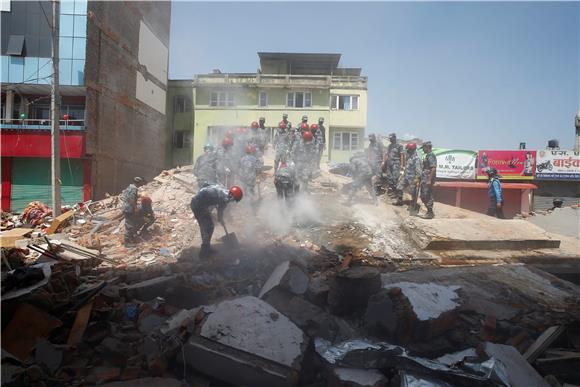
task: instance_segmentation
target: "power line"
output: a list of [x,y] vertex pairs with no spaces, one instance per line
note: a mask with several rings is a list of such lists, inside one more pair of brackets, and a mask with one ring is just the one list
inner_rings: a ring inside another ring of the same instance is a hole
[[41,8],[44,15],[45,19],[47,23],[50,28],[51,32],[51,36],[52,35],[54,34],[54,30],[52,24],[49,20],[43,6],[41,1],[38,1],[40,8]]

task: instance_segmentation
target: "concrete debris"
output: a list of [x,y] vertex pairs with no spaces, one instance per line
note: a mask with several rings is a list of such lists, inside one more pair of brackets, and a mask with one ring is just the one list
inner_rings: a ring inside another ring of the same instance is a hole
[[369,370],[349,368],[344,368],[338,367],[333,370],[333,373],[336,379],[335,382],[337,386],[348,387],[376,387],[387,386],[388,380],[379,370]]
[[418,319],[424,321],[439,318],[443,313],[454,310],[460,305],[456,302],[458,298],[456,291],[461,288],[458,286],[443,286],[431,283],[424,284],[420,284],[405,282],[400,282],[385,286],[386,289],[399,288],[409,301]]
[[525,359],[521,355],[514,347],[498,344],[487,342],[489,343],[485,343],[484,351],[489,356],[497,359],[503,363],[507,371],[507,377],[510,386],[530,386],[547,387],[548,385],[543,379]]
[[467,357],[477,357],[477,351],[473,348],[469,348],[458,352],[447,354],[436,359],[436,361],[447,366],[451,366],[462,361]]
[[266,282],[260,292],[259,297],[262,298],[276,287],[286,290],[296,295],[302,295],[308,290],[309,278],[307,274],[293,262],[285,261],[276,267],[276,268]]
[[63,358],[63,352],[55,349],[53,345],[45,339],[39,338],[36,343],[35,361],[39,364],[45,365],[51,372],[55,372],[60,366]]
[[168,291],[168,289],[174,282],[177,276],[163,276],[154,278],[134,284],[128,286],[124,290],[127,297],[137,299],[141,301],[146,301],[151,300]]
[[328,297],[328,303],[332,313],[345,316],[363,312],[366,308],[369,297],[378,292],[381,288],[381,282],[380,273],[376,268],[358,266],[337,273],[331,285]]

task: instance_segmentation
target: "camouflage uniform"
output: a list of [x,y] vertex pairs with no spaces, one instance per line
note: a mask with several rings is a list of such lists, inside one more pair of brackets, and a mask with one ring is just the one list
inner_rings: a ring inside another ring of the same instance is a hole
[[368,159],[374,175],[379,175],[380,171],[380,167],[384,157],[384,145],[379,141],[371,141],[369,145],[367,152],[368,152]]
[[292,163],[281,167],[277,169],[274,175],[274,184],[276,188],[278,199],[284,199],[288,205],[292,205],[294,196],[299,190],[299,185],[296,178],[296,171]]
[[319,126],[319,129],[313,132],[315,147],[315,153],[313,162],[315,167],[318,169],[320,165],[320,161],[324,148],[325,144],[324,141],[324,136]]
[[437,160],[435,155],[431,152],[425,154],[423,161],[421,181],[421,192],[420,194],[421,200],[425,205],[427,207],[428,213],[432,214],[433,210],[433,203],[434,201],[432,189],[432,185],[428,184],[430,175],[433,168],[437,169]]
[[207,151],[198,157],[195,164],[193,172],[197,180],[198,188],[201,189],[204,185],[209,184],[217,184],[218,179],[217,174],[217,165],[216,154],[212,151]]
[[150,203],[146,203],[140,202],[137,211],[139,219],[139,229],[142,231],[147,230],[155,221],[155,216],[154,212]]
[[138,187],[134,184],[130,184],[122,193],[123,206],[122,207],[122,212],[124,216],[125,224],[125,234],[124,239],[125,243],[131,242],[135,237],[139,227],[140,227],[139,216],[137,209],[138,191]]
[[250,131],[247,143],[255,145],[256,149],[256,157],[261,160],[262,160],[263,154],[264,148],[265,150],[265,145],[264,134],[262,129],[258,128],[259,129],[250,129]]
[[216,164],[218,180],[221,185],[227,187],[233,184],[235,176],[235,172],[237,169],[237,164],[235,159],[233,146],[227,147],[220,146],[216,151]]
[[318,166],[320,166],[321,159],[324,151],[326,147],[326,129],[323,124],[319,122],[319,128],[318,133],[319,131],[321,139],[320,141],[320,145],[318,151]]
[[351,157],[350,162],[350,172],[353,179],[349,196],[348,203],[351,203],[354,197],[360,188],[366,187],[374,203],[377,203],[375,192],[372,185],[373,172],[371,164],[363,154]]
[[297,178],[300,186],[306,191],[308,190],[308,184],[313,175],[313,165],[316,154],[316,150],[314,141],[304,141],[301,134],[296,135],[292,151],[292,159],[295,165]]
[[411,192],[412,198],[412,203],[416,203],[416,199],[418,194],[418,184],[420,180],[421,174],[421,160],[417,152],[415,151],[411,154],[407,153],[407,157],[406,164],[403,176],[399,180],[398,184],[396,188],[396,192],[398,200],[398,203],[402,203],[403,194],[403,190],[409,186]]
[[290,129],[284,129],[278,128],[274,140],[275,155],[274,166],[276,171],[280,162],[287,162],[288,154],[290,150],[291,136]]
[[403,152],[403,145],[396,143],[391,143],[387,148],[386,174],[388,187],[390,191],[395,191],[397,186],[398,181],[400,176],[400,159]]
[[217,206],[217,212],[218,221],[223,224],[223,217],[225,209],[230,200],[228,191],[219,185],[208,185],[203,188],[192,198],[190,206],[200,228],[202,242],[200,254],[200,258],[207,256],[210,252],[210,246],[211,240],[214,230],[214,224],[211,215],[211,210]]
[[258,171],[261,168],[262,164],[256,156],[252,154],[247,154],[242,157],[240,161],[239,178],[244,193],[251,201],[252,197],[253,199],[256,182]]

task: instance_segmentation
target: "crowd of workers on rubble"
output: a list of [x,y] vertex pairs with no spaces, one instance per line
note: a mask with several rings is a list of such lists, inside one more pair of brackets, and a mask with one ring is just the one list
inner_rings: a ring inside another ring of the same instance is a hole
[[[226,206],[232,201],[238,202],[244,197],[250,208],[255,211],[260,200],[260,185],[263,171],[268,169],[264,164],[264,154],[268,142],[265,118],[261,117],[249,126],[227,131],[217,148],[207,143],[194,165],[193,173],[197,181],[198,191],[191,201],[191,209],[199,225],[202,239],[200,257],[207,257],[213,253],[210,244],[214,229],[211,210],[217,207],[217,219],[227,232],[223,217]],[[424,156],[419,156],[417,143],[408,143],[404,146],[398,141],[395,132],[388,135],[389,143],[386,147],[375,134],[370,134],[368,148],[353,155],[349,161],[349,174],[352,179],[345,204],[352,204],[359,189],[366,188],[374,204],[378,204],[377,195],[386,192],[396,206],[404,206],[403,191],[409,191],[411,198],[408,210],[410,215],[417,216],[420,210],[419,197],[426,208],[425,219],[433,219],[433,188],[436,176],[437,160],[430,141],[424,142],[421,147]],[[309,182],[319,174],[321,158],[326,145],[326,131],[323,117],[319,118],[317,124],[309,124],[305,114],[298,125],[293,126],[285,113],[276,129],[272,143],[274,154],[274,184],[278,198],[291,207],[298,192],[309,192]],[[122,194],[126,228],[125,243],[130,244],[137,234],[147,230],[155,220],[150,198],[138,195],[138,187],[145,182],[139,177]],[[501,184],[496,170],[488,168],[489,182],[489,214],[503,219]]]

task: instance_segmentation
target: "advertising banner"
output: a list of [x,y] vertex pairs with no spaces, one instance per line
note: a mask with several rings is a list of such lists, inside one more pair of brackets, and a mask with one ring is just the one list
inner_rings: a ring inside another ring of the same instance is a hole
[[535,175],[536,179],[547,180],[580,180],[580,152],[555,150],[538,150],[537,155],[536,171]]
[[436,177],[446,179],[475,179],[476,175],[476,166],[477,154],[475,151],[463,150],[458,150],[435,148],[433,152],[437,158],[437,168]]
[[501,151],[491,150],[480,150],[478,156],[477,175],[477,179],[487,179],[487,174],[484,172],[489,168],[495,168],[504,179],[520,180],[530,180],[534,178],[534,172],[536,168],[536,151],[522,150],[505,150]]

